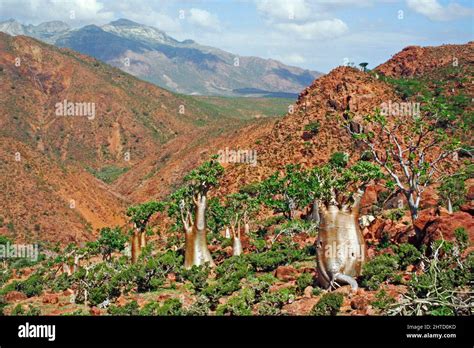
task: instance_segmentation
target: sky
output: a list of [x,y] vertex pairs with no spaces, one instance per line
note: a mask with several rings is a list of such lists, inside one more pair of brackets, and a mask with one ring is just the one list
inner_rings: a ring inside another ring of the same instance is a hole
[[430,46],[451,43],[464,43],[474,40],[474,0],[266,0],[25,0],[0,0],[0,22],[12,18],[24,24],[36,24],[52,20],[62,20],[74,28],[89,24],[101,25],[119,18],[125,18],[160,29],[178,40],[192,39],[201,44],[217,47],[235,54],[276,59],[288,64],[326,73],[337,66],[350,62],[369,62],[369,68],[374,68],[405,47],[412,45]]

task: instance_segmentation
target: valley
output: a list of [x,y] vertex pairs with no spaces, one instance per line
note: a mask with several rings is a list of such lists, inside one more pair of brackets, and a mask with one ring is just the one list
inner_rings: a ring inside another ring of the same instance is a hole
[[[5,315],[260,316],[300,315],[311,316],[347,315],[472,316],[472,281],[474,228],[473,123],[474,42],[429,47],[409,46],[372,70],[341,65],[309,82],[295,101],[287,98],[249,98],[177,94],[146,82],[90,56],[27,37],[0,33],[0,195],[0,245],[39,243],[40,254],[36,260],[4,258],[0,272],[0,309]],[[94,104],[94,117],[86,113],[69,117],[69,113],[56,114],[56,104],[66,102]],[[255,160],[230,158],[229,151],[251,151]],[[225,162],[215,156],[227,150]],[[394,105],[415,105],[402,111]]]

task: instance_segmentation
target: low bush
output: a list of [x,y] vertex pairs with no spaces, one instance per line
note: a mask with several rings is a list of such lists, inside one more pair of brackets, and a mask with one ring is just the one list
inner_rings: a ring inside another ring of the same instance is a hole
[[312,274],[308,273],[303,273],[298,277],[296,282],[297,288],[298,293],[303,293],[305,288],[309,286],[313,285],[314,281]]
[[396,254],[398,258],[398,262],[401,269],[405,269],[409,265],[416,264],[414,263],[418,262],[421,256],[421,252],[417,248],[411,244],[405,243],[396,246],[392,246],[392,248]]
[[42,293],[44,284],[42,276],[40,274],[34,273],[36,274],[33,274],[27,279],[16,284],[16,290],[24,293],[27,297],[31,297],[40,295]]
[[207,284],[207,280],[209,276],[210,272],[210,268],[208,264],[200,266],[193,265],[191,269],[183,269],[181,272],[181,277],[186,280],[190,281],[193,285],[195,291],[201,291]]
[[370,289],[371,290],[375,290],[379,287],[381,283],[387,280],[396,280],[396,275],[395,273],[398,269],[398,257],[391,255],[387,254],[383,254],[375,257],[364,265],[361,278],[361,285]]
[[323,295],[316,305],[311,309],[311,315],[320,316],[328,316],[330,315],[334,316],[338,313],[343,302],[343,295],[340,293],[336,293],[327,293]]
[[275,292],[270,292],[264,293],[261,297],[260,301],[257,306],[258,311],[259,315],[281,315],[281,308],[291,300],[295,298],[295,288],[285,288],[279,290]]
[[408,284],[408,293],[402,295],[402,299],[394,307],[390,309],[389,314],[396,315],[473,315],[472,302],[472,296],[469,290],[474,269],[474,253],[470,253],[464,259],[461,255],[462,245],[464,238],[461,232],[455,242],[448,242],[443,240],[433,242],[431,248],[431,254],[427,256],[422,254],[420,263],[423,267],[422,272],[413,274]]
[[139,312],[140,315],[147,316],[176,316],[184,314],[182,304],[179,299],[173,298],[165,300],[163,304],[153,301],[146,304]]
[[135,316],[139,314],[139,307],[137,302],[135,301],[131,301],[122,306],[120,306],[110,305],[107,310],[108,314],[115,316]]
[[394,302],[395,304],[395,299],[387,294],[387,292],[383,289],[382,288],[375,296],[375,300],[370,304],[375,308],[379,309],[383,312],[387,310]]
[[237,294],[228,299],[226,303],[217,307],[216,311],[216,315],[229,315],[248,316],[252,315],[252,305],[255,301],[255,291],[250,288],[244,288]]

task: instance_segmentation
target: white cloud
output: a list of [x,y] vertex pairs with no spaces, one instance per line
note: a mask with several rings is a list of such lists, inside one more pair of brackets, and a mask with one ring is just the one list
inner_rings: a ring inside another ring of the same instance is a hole
[[287,64],[301,64],[306,62],[306,59],[301,55],[296,53],[292,53],[285,56],[276,56],[275,58]]
[[177,12],[175,15],[169,14],[165,11],[166,7],[166,3],[153,3],[147,0],[135,0],[131,2],[120,1],[106,2],[102,0],[106,3],[107,9],[114,13],[115,19],[120,18],[124,18],[129,19],[141,24],[152,26],[171,34],[179,32],[182,30],[180,21]]
[[447,21],[456,19],[465,16],[469,16],[473,14],[473,10],[469,8],[460,5],[456,3],[450,3],[446,6],[442,6],[437,0],[406,0],[408,7],[416,12],[421,14],[427,17],[432,20],[437,21]]
[[190,14],[188,19],[190,23],[197,25],[203,28],[214,30],[220,30],[220,21],[216,16],[205,10],[194,8],[189,9]]
[[257,10],[271,20],[296,20],[296,21],[308,19],[311,15],[312,10],[309,4],[304,0],[256,0]]
[[90,0],[86,1],[82,0],[61,1],[57,0],[23,0],[13,1],[9,0],[3,1],[0,1],[0,11],[5,16],[16,17],[20,13],[24,20],[28,20],[32,22],[37,23],[49,20],[59,20],[67,22],[75,21],[79,22],[86,21],[100,22],[112,20],[114,17],[113,12],[106,10],[102,2],[95,0]]
[[290,32],[294,34],[298,35],[298,37],[306,40],[317,39],[327,39],[337,37],[347,32],[348,28],[346,24],[342,20],[338,19],[328,19],[300,24],[296,23],[282,23],[276,24],[277,28],[285,32]]

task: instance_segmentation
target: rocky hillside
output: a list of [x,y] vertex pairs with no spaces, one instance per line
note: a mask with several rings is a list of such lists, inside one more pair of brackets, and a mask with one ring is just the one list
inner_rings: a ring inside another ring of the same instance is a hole
[[[206,213],[207,217],[206,238],[215,265],[212,269],[206,264],[184,269],[185,239],[177,206],[185,210],[187,194],[169,202],[150,202],[155,208],[146,219],[145,227],[152,234],[136,263],[126,247],[129,236],[119,229],[102,229],[100,238],[84,247],[71,247],[64,251],[49,251],[56,258],[36,261],[6,260],[0,271],[0,312],[9,315],[192,315],[272,316],[283,315],[392,315],[473,316],[472,283],[474,225],[474,183],[472,173],[460,176],[453,189],[461,196],[452,213],[441,203],[434,184],[423,193],[418,218],[412,219],[406,205],[399,206],[396,192],[392,195],[387,180],[369,186],[363,199],[361,219],[352,221],[360,224],[365,244],[366,258],[360,275],[355,276],[358,288],[336,282],[328,289],[321,288],[321,264],[315,265],[322,246],[317,238],[329,227],[317,223],[301,210],[293,214],[282,214],[272,202],[280,197],[267,198],[267,186],[253,187],[263,198],[254,212],[250,209],[251,194],[244,198],[244,209],[228,203],[222,196],[265,178],[289,164],[299,164],[304,168],[325,163],[333,152],[346,152],[351,163],[364,156],[364,147],[351,137],[343,126],[346,115],[350,115],[355,128],[366,114],[373,114],[383,103],[439,100],[448,116],[454,115],[467,122],[451,123],[444,119],[434,127],[438,130],[452,126],[461,139],[464,152],[458,151],[459,158],[446,158],[447,170],[472,163],[472,135],[471,110],[473,67],[471,60],[472,45],[457,45],[453,52],[460,58],[458,67],[450,66],[448,57],[453,54],[452,47],[436,49],[436,60],[428,53],[411,62],[409,70],[420,72],[407,78],[403,76],[405,61],[396,56],[373,72],[363,72],[350,67],[339,67],[315,81],[301,93],[295,105],[282,120],[262,119],[225,133],[217,126],[201,132],[196,128],[163,141],[159,150],[160,159],[151,158],[137,163],[111,186],[116,190],[140,203],[164,196],[166,189],[178,188],[183,172],[224,148],[257,150],[257,165],[239,164],[224,164],[224,172],[218,163],[207,163],[191,176],[192,185],[204,181],[219,185],[219,191],[210,191]],[[47,195],[70,196],[71,192],[59,184],[54,186],[44,179],[46,167],[53,178],[62,176],[70,189],[89,184],[99,199],[104,193],[90,181],[73,176],[76,172],[68,167],[61,173],[42,156],[31,164],[0,162],[8,178],[4,191],[19,200],[26,200],[36,184],[43,192],[38,194],[44,202]],[[224,234],[230,216],[251,214],[248,228],[242,236],[242,253],[235,255],[235,241]],[[27,131],[20,145],[5,136],[4,156],[8,159],[17,148],[28,160],[35,156]],[[344,163],[328,174],[340,176],[353,174]],[[202,101],[183,98],[191,110],[204,110]],[[14,213],[25,217],[29,213],[11,204],[8,198],[2,201]],[[306,181],[295,181],[300,185],[291,189],[307,196]],[[25,38],[7,39],[11,47],[25,41],[34,46],[35,42]],[[287,181],[298,180],[300,169],[276,184],[284,186]],[[84,201],[98,209],[88,190],[83,190]],[[51,84],[37,84],[39,91],[52,91]],[[412,237],[415,228],[424,232],[416,243]],[[414,132],[404,132],[400,137],[403,145]],[[17,195],[16,176],[25,183]],[[396,114],[386,117],[387,124],[395,124]],[[180,125],[179,121],[168,115],[169,125]],[[141,224],[145,211],[139,209],[136,217]],[[4,67],[11,79],[21,77]],[[57,209],[53,198],[47,209]],[[69,267],[78,259],[76,273]],[[155,90],[144,89],[143,93],[159,93]],[[271,195],[280,187],[270,186]],[[47,147],[36,144],[37,151]],[[148,170],[151,174],[140,181]],[[0,245],[9,241],[2,237]],[[168,101],[176,97],[169,93]],[[48,80],[41,76],[36,81]]]
[[[384,103],[414,100],[416,96],[442,94],[453,98],[461,110],[468,112],[472,111],[472,105],[469,101],[474,94],[474,86],[470,82],[474,74],[474,46],[472,42],[464,45],[448,45],[437,47],[408,47],[370,73],[365,73],[350,67],[338,67],[326,75],[315,80],[313,84],[302,91],[292,111],[274,125],[261,131],[258,138],[246,139],[237,145],[242,148],[251,148],[257,151],[259,164],[255,167],[244,165],[229,165],[226,171],[224,191],[232,191],[242,186],[259,180],[290,163],[299,163],[305,167],[309,167],[325,162],[333,152],[340,151],[359,156],[362,150],[351,138],[343,126],[345,112],[353,113],[355,122],[365,115],[372,113]],[[472,134],[462,134],[467,143],[472,143]],[[454,56],[457,60],[457,64],[452,66]]]
[[24,25],[12,20],[0,24],[0,30],[13,35],[29,35],[61,47],[66,47],[101,60],[133,75],[167,89],[184,94],[219,95],[228,96],[251,96],[296,97],[299,92],[321,74],[317,72],[285,65],[275,60],[240,56],[215,48],[201,45],[191,40],[177,41],[159,29],[142,25],[123,18],[102,26],[89,25],[78,29],[67,29],[66,25],[60,25],[56,22],[45,23],[38,26]]
[[[160,186],[163,191],[169,192],[171,186],[202,159],[193,153],[213,139],[253,122],[255,116],[264,117],[273,114],[272,103],[266,101],[248,101],[255,107],[240,112],[239,116],[233,115],[234,106],[229,106],[230,101],[222,101],[227,107],[226,112],[215,112],[215,101],[197,100],[184,96],[177,96],[91,58],[66,49],[60,49],[24,36],[11,37],[0,32],[0,137],[2,141],[2,173],[12,180],[2,181],[1,216],[4,222],[2,230],[5,234],[18,236],[21,240],[34,231],[38,232],[41,240],[66,242],[91,239],[98,227],[125,223],[124,210],[130,194],[148,177],[159,175],[158,168],[170,168],[165,164],[171,160],[179,164],[174,173],[166,173],[166,187]],[[65,103],[85,103],[91,108],[77,109],[78,114],[57,113]],[[121,176],[126,176],[114,190],[108,185]],[[69,208],[71,199],[75,201],[75,209]],[[20,155],[20,161],[15,161],[15,153]],[[12,174],[17,173],[19,179],[13,180]]]
[[400,52],[396,54],[388,61],[378,66],[375,70],[389,77],[416,77],[436,74],[436,72],[444,67],[450,67],[464,69],[474,63],[474,41],[463,45],[445,45],[434,47],[430,47],[410,46],[405,48]]

